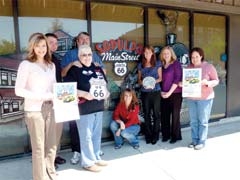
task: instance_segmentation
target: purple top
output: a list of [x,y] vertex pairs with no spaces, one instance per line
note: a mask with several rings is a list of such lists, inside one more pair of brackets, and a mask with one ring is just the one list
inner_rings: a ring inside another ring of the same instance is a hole
[[[162,67],[162,84],[161,88],[163,92],[168,92],[173,84],[177,84],[182,81],[182,68],[180,62],[177,60],[176,60],[166,68]],[[175,93],[182,92],[182,88],[178,86],[173,93]]]

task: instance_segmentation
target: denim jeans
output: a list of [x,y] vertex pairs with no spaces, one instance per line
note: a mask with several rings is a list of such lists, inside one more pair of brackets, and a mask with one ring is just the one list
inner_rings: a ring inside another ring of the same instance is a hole
[[137,136],[140,130],[140,125],[132,125],[128,127],[121,131],[121,132],[120,136],[116,136],[116,131],[120,128],[120,124],[113,120],[112,120],[110,124],[110,128],[113,134],[116,146],[117,145],[122,145],[124,141],[125,138],[132,146],[139,144],[138,136]]
[[196,144],[194,145],[201,144],[205,144],[206,138],[207,140],[208,130],[208,123],[210,116],[211,111],[213,102],[213,99],[201,100],[192,100],[188,99],[187,101],[189,109],[190,123],[191,129],[192,143]]
[[100,154],[101,144],[102,126],[102,122],[103,112],[95,112],[97,113],[93,113],[85,115],[81,115],[79,120],[75,121],[77,122],[78,131],[80,139],[81,155],[81,163],[82,167],[88,167],[94,165],[97,161],[101,160]]

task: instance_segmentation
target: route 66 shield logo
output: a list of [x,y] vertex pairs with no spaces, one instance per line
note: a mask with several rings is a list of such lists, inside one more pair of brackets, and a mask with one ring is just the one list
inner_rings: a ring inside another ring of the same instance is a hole
[[114,71],[116,75],[120,76],[124,76],[127,72],[127,63],[126,62],[122,62],[122,63],[117,62],[115,63],[114,64]]

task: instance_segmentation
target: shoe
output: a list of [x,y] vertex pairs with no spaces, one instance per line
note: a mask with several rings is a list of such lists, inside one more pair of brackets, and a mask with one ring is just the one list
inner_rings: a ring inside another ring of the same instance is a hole
[[136,144],[134,145],[133,146],[134,149],[139,149],[140,145],[139,147],[139,144]]
[[146,144],[150,144],[152,142],[150,140],[146,140]]
[[120,144],[119,145],[115,145],[114,149],[119,149],[123,146]]
[[102,156],[104,155],[104,153],[101,149],[99,155]]
[[107,166],[108,165],[107,161],[101,160],[95,163],[95,164],[99,166]]
[[73,164],[74,165],[79,163],[81,156],[82,155],[78,152],[74,151],[73,154],[73,156],[70,160],[71,164]]
[[162,142],[166,142],[170,139],[168,138],[167,138],[163,137],[162,140]]
[[61,164],[59,165],[66,163],[66,160],[63,158],[59,156],[58,155],[55,159],[55,164]]
[[195,150],[199,150],[203,148],[204,148],[204,144],[198,144],[194,146],[194,148]]
[[178,141],[175,139],[171,139],[169,143],[172,144],[176,143]]
[[190,148],[194,148],[196,146],[193,142],[189,144],[188,147]]
[[83,167],[84,169],[92,172],[100,172],[102,170],[99,166],[95,165],[94,165],[87,167]]

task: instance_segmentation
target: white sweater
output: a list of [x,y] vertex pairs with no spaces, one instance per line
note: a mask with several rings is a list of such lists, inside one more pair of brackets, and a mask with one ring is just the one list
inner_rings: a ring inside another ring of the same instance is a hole
[[18,70],[15,87],[15,91],[16,95],[24,98],[24,110],[27,111],[41,111],[41,107],[43,102],[46,101],[53,100],[53,85],[56,81],[55,74],[55,65],[53,64],[48,66],[47,70],[45,72],[37,63],[28,61],[29,60],[25,60],[20,63]]

